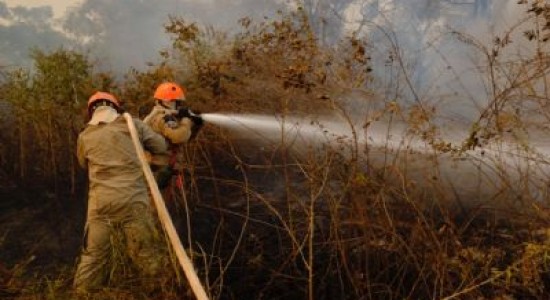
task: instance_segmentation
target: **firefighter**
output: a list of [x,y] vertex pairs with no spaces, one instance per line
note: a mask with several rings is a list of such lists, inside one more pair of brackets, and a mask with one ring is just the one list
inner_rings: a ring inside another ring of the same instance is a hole
[[192,112],[186,105],[185,90],[179,85],[173,82],[166,82],[159,85],[155,91],[154,96],[155,104],[149,115],[145,117],[144,122],[148,125],[156,132],[164,136],[170,145],[171,153],[169,157],[152,155],[151,160],[151,164],[157,180],[160,189],[164,189],[169,185],[173,176],[176,175],[178,179],[178,184],[181,188],[182,181],[181,177],[184,162],[182,145],[195,137],[203,124],[203,120],[200,114]]
[[[74,280],[74,286],[78,292],[88,292],[101,288],[106,282],[110,270],[109,261],[113,246],[111,241],[115,234],[123,234],[129,256],[145,278],[152,278],[158,274],[164,262],[164,258],[158,254],[158,249],[148,191],[144,175],[125,120],[121,113],[121,103],[111,94],[97,91],[88,101],[88,114],[91,119],[84,130],[79,134],[77,144],[77,156],[80,165],[88,170],[89,186],[87,218],[85,228],[85,243],[77,268]],[[152,130],[137,118],[133,120],[143,147],[153,154],[167,155],[168,146],[164,138]]]

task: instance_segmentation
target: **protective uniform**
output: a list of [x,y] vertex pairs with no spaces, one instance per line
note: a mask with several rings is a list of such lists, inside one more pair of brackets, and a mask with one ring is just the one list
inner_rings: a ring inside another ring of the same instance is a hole
[[[156,275],[163,263],[162,258],[157,253],[153,220],[147,187],[138,156],[134,147],[126,121],[117,111],[118,102],[113,106],[100,106],[90,111],[93,115],[88,125],[79,135],[77,145],[77,155],[80,166],[88,169],[89,187],[87,219],[85,229],[85,244],[75,276],[74,284],[77,291],[86,291],[100,288],[108,278],[110,254],[112,250],[111,239],[116,229],[124,235],[129,256],[145,277]],[[167,144],[162,136],[158,135],[137,118],[133,120],[143,147],[152,153],[162,155],[167,155]],[[89,106],[93,106],[93,97],[92,96]]]
[[[160,188],[163,188],[167,186],[173,174],[182,172],[184,163],[182,144],[190,140],[202,125],[202,119],[198,116],[190,116],[187,108],[182,107],[182,104],[185,100],[185,90],[177,84],[170,82],[166,82],[159,85],[155,91],[154,96],[156,103],[149,115],[143,121],[153,129],[153,130],[166,138],[170,145],[171,152],[170,157],[152,155],[151,159],[151,163]],[[170,168],[159,168],[158,165],[164,165],[168,163]]]
[[172,120],[169,116],[177,115],[178,111],[176,110],[165,107],[160,104],[156,104],[148,116],[143,121],[152,128],[156,132],[167,138],[170,143],[175,144],[181,144],[188,141],[191,136],[193,123],[191,119],[185,118],[178,119],[174,117]]

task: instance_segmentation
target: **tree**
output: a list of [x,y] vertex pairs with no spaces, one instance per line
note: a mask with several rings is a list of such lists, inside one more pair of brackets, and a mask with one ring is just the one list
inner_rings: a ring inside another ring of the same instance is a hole
[[34,184],[45,183],[52,189],[49,191],[56,194],[62,190],[61,185],[68,187],[70,191],[75,192],[77,174],[78,170],[76,166],[74,154],[77,134],[82,127],[89,95],[96,89],[103,88],[111,82],[106,74],[95,74],[87,56],[77,52],[60,49],[50,52],[34,49],[31,56],[34,63],[34,69],[32,73],[22,68],[9,72],[5,81],[1,86],[3,98],[12,108],[16,119],[15,132],[16,136],[2,143],[11,145],[8,149],[16,149],[17,152],[4,153],[12,158],[12,165],[7,169],[13,172],[11,176],[17,177],[26,182],[31,179]]

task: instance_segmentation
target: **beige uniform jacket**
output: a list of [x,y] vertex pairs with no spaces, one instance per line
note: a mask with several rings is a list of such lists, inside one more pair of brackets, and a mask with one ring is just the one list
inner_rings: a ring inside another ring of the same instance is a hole
[[170,143],[175,144],[179,144],[187,142],[191,137],[193,122],[188,118],[182,118],[178,123],[171,126],[165,122],[164,117],[169,114],[177,113],[177,111],[166,108],[160,105],[155,105],[150,113],[143,121],[152,128],[156,132],[162,135],[167,138]]
[[[77,145],[77,154],[80,165],[88,169],[89,189],[85,244],[75,276],[74,285],[77,291],[86,291],[101,288],[109,275],[109,264],[112,246],[112,235],[120,227],[126,238],[129,255],[145,276],[155,276],[163,265],[161,256],[157,253],[147,187],[140,162],[133,144],[125,118],[120,116],[109,123],[90,124],[79,135]],[[164,138],[139,120],[133,119],[140,140],[144,148],[153,153],[166,155],[168,146]]]
[[166,115],[178,113],[177,111],[163,107],[162,105],[156,104],[153,108],[149,115],[144,118],[144,122],[152,128],[156,132],[165,137],[170,144],[172,152],[170,156],[158,155],[150,154],[150,163],[153,165],[165,165],[170,163],[173,169],[180,170],[183,168],[183,158],[181,148],[183,143],[188,142],[192,134],[193,121],[188,118],[183,118],[175,124],[168,124],[164,118]]
[[[147,187],[139,159],[133,144],[127,124],[124,118],[121,116],[109,124],[89,125],[79,135],[77,145],[77,152],[78,160],[81,166],[88,169],[89,179],[89,194],[88,213],[94,215],[94,211],[110,206],[110,210],[116,214],[117,207],[122,209],[131,202],[138,201],[148,203]],[[168,146],[164,138],[154,132],[140,120],[134,119],[135,126],[144,149],[154,154],[167,156]]]

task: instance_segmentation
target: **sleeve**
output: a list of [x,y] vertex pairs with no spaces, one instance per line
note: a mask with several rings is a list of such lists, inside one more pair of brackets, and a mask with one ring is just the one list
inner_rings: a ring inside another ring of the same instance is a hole
[[87,169],[87,162],[85,150],[81,135],[79,135],[77,141],[77,156],[78,162],[81,167],[85,169]]
[[148,126],[138,119],[133,119],[140,136],[140,139],[145,150],[155,155],[159,155],[168,154],[168,146],[165,140],[162,136],[155,132]]
[[185,118],[181,119],[175,128],[172,128],[167,125],[164,119],[165,114],[173,113],[177,112],[175,111],[161,108],[155,106],[149,115],[144,119],[144,123],[150,126],[152,130],[160,134],[170,141],[173,144],[179,144],[187,142],[190,139],[192,131],[192,122],[189,118]]
[[144,123],[150,126],[152,126],[153,123],[157,121],[159,115],[164,115],[164,111],[163,109],[158,107],[159,106],[154,106],[150,113],[146,116],[143,120]]
[[188,118],[184,118],[179,122],[178,127],[174,128],[169,128],[171,127],[164,126],[163,130],[163,134],[171,143],[175,144],[179,144],[187,142],[190,139],[192,131],[192,121]]

